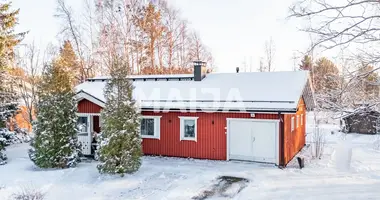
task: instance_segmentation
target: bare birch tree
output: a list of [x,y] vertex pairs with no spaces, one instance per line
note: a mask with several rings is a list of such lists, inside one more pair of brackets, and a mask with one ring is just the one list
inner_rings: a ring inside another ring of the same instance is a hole
[[270,40],[265,42],[265,57],[266,71],[270,72],[275,70],[273,65],[274,61],[275,51],[275,45],[272,38],[270,38]]
[[85,42],[84,36],[86,35],[82,29],[83,21],[79,19],[79,17],[75,16],[73,10],[70,6],[66,4],[65,0],[57,0],[57,8],[55,16],[61,20],[62,27],[60,33],[64,38],[64,40],[69,40],[73,43],[73,47],[79,59],[79,77],[76,78],[81,82],[85,81],[88,78],[93,76],[94,72],[92,68],[94,66],[94,62],[91,60],[92,56],[92,45],[94,41],[92,41],[93,33],[92,19],[93,19],[89,1],[85,1],[88,15],[88,20],[90,20],[87,27],[87,32],[90,36],[90,42]]
[[[352,55],[347,58],[353,66],[342,66],[343,85],[338,95],[345,95],[343,98],[351,99],[351,102],[357,101],[358,95],[356,95],[355,88],[359,88],[364,79],[368,84],[379,85],[379,79],[368,80],[368,77],[373,75],[379,69],[380,53],[377,49],[380,43],[380,12],[379,8],[380,4],[379,0],[361,0],[339,1],[332,1],[328,2],[324,0],[300,0],[290,7],[290,18],[298,18],[307,22],[307,25],[301,28],[301,30],[311,35],[313,40],[309,51],[316,49],[326,50],[335,49],[354,49]],[[365,66],[370,65],[375,66],[370,70],[360,71],[358,66]],[[373,106],[379,103],[371,100],[368,105]],[[344,106],[334,105],[338,108],[348,110]]]
[[41,61],[41,57],[40,50],[36,47],[34,43],[26,45],[24,53],[19,59],[19,65],[23,73],[18,74],[17,79],[17,89],[20,96],[25,107],[25,111],[22,114],[23,119],[31,125],[33,121],[35,116],[35,111],[36,105],[38,98],[37,92],[37,88],[39,81],[43,63]]

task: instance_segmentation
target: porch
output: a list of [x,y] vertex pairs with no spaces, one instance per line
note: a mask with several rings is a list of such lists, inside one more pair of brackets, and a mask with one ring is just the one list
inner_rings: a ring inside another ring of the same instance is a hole
[[77,122],[78,134],[78,140],[81,145],[83,155],[94,155],[96,146],[97,145],[96,136],[98,134],[101,132],[100,115],[99,113],[79,113],[77,114],[78,118]]

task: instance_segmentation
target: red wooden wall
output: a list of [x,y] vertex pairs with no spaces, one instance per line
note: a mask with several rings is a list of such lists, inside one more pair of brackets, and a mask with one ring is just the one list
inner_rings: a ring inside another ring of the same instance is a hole
[[[306,121],[306,107],[304,102],[302,98],[299,100],[298,111],[294,114],[285,114],[284,117],[284,156],[283,160],[285,165],[292,160],[295,155],[304,147],[305,143]],[[295,127],[293,131],[291,131],[291,122],[293,116],[294,118],[294,125]],[[297,129],[297,114],[299,117],[299,126]],[[301,126],[301,117],[303,114],[303,123]]]
[[[251,118],[249,113],[229,113],[217,112],[213,113],[193,112],[182,113],[182,112],[159,113],[148,111],[143,111],[141,115],[152,116],[161,116],[160,123],[160,139],[143,139],[143,153],[149,155],[158,155],[180,157],[187,157],[205,159],[226,160],[227,146],[226,128],[227,118]],[[301,98],[296,114],[282,114],[281,117],[283,120],[283,128],[280,124],[280,142],[279,146],[280,164],[285,165],[301,150],[305,143],[306,106]],[[179,116],[194,116],[199,117],[197,121],[197,141],[180,141],[180,121]],[[99,106],[87,100],[83,100],[78,103],[78,113],[99,113],[103,109]],[[291,117],[301,116],[303,113],[303,125],[291,132]],[[268,114],[256,113],[254,119],[279,119],[279,114]],[[94,119],[94,128],[97,132],[100,128],[95,124],[99,124],[99,119]],[[282,129],[284,129],[282,136]]]
[[[152,116],[156,115],[161,116],[160,125],[161,129],[160,134],[160,139],[143,139],[143,151],[145,154],[156,155],[183,157],[220,160],[226,160],[227,149],[226,124],[226,118],[251,118],[249,113],[203,113],[199,112],[195,113],[183,113],[179,112],[161,113],[148,112],[144,111],[142,115]],[[197,141],[180,141],[180,121],[179,116],[194,116],[199,117],[197,121]],[[256,114],[254,118],[259,119],[278,119],[278,114]]]
[[100,113],[100,112],[102,108],[102,107],[91,102],[85,99],[84,99],[80,101],[79,100],[78,107],[78,113]]

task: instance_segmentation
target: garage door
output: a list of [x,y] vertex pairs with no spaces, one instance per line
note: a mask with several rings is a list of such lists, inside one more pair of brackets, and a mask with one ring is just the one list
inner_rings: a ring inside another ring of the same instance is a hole
[[234,160],[241,160],[261,162],[272,163],[278,164],[278,148],[279,144],[278,139],[279,133],[278,124],[279,124],[277,120],[262,120],[240,119],[228,119],[228,158]]

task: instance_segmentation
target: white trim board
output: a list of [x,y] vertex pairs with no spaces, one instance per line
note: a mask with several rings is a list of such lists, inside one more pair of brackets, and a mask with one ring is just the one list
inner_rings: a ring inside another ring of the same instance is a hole
[[98,113],[76,113],[78,117],[79,116],[99,116],[102,114]]
[[85,99],[97,105],[99,105],[99,106],[104,108],[105,107],[105,103],[101,101],[86,93],[86,92],[81,91],[79,92],[75,95],[75,98],[77,101],[78,102],[84,99]]

